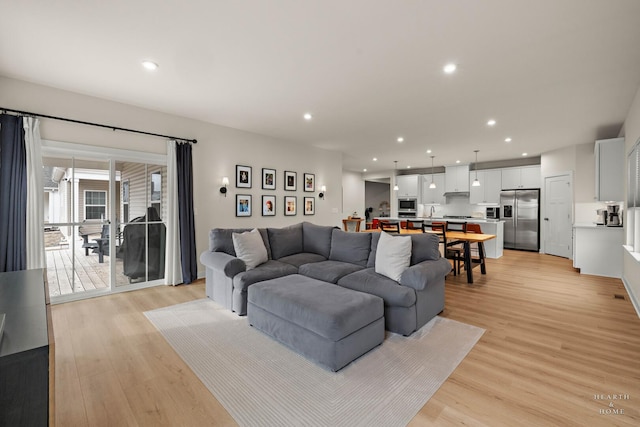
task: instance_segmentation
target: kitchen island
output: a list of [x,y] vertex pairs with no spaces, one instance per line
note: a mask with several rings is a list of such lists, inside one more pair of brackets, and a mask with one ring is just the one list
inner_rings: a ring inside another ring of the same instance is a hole
[[485,242],[485,257],[496,259],[503,256],[504,228],[504,221],[491,219],[475,218],[453,218],[435,217],[411,217],[407,218],[381,217],[376,217],[375,220],[380,220],[399,221],[406,226],[406,222],[412,220],[421,220],[428,224],[435,222],[441,222],[460,223],[465,222],[469,224],[476,224],[480,225],[482,232],[486,234],[491,234],[497,237],[489,241]]

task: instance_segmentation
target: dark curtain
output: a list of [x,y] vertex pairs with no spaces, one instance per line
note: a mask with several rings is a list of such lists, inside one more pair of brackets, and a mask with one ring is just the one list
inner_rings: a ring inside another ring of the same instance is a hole
[[0,272],[15,271],[26,269],[26,222],[27,188],[26,152],[22,117],[3,114],[0,117]]
[[181,259],[183,283],[188,284],[197,279],[197,265],[195,235],[193,200],[192,148],[191,144],[187,143],[178,143],[176,147],[177,175],[179,215],[180,237]]

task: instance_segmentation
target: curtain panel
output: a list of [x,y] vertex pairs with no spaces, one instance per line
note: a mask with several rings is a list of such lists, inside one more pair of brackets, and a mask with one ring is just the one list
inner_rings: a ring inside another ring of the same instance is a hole
[[39,127],[39,119],[31,117],[25,117],[23,120],[26,156],[27,188],[27,212],[30,212],[26,219],[26,257],[27,269],[45,268],[45,256],[44,235],[43,230],[44,224],[43,177],[41,147],[41,141]]
[[197,279],[197,266],[195,234],[193,200],[192,145],[189,143],[179,143],[176,147],[176,159],[177,165],[178,187],[179,222],[180,226],[180,242],[182,262],[182,274],[183,282],[187,284]]
[[166,284],[175,285],[182,283],[182,272],[181,259],[180,236],[179,211],[178,200],[178,177],[176,153],[176,141],[170,140],[167,144],[167,204],[168,208],[167,213],[167,226],[166,269],[165,274]]
[[0,118],[0,272],[23,270],[27,268],[26,258],[26,228],[27,206],[27,174],[26,155],[23,122],[23,118],[10,115],[2,114]]

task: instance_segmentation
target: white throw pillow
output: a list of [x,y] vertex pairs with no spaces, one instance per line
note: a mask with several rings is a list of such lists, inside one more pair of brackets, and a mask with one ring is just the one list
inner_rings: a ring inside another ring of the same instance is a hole
[[382,231],[377,247],[375,263],[375,272],[391,279],[399,282],[402,274],[409,266],[411,257],[412,244],[410,236],[392,236]]
[[265,262],[268,261],[268,254],[260,233],[258,229],[254,229],[249,232],[239,233],[233,233],[232,236],[234,248],[237,257],[246,263],[247,270],[252,269]]

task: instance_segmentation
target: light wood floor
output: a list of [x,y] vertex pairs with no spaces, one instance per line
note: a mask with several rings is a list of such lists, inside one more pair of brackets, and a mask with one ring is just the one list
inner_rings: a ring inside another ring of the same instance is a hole
[[[475,268],[474,285],[466,285],[464,277],[447,277],[445,317],[486,328],[484,336],[440,389],[415,417],[410,425],[563,426],[640,426],[640,321],[620,280],[578,275],[566,259],[526,252],[508,251],[500,260],[488,260],[488,274],[482,277]],[[204,283],[187,286],[154,288],[54,306],[53,311],[56,345],[56,420],[58,426],[174,426],[235,425],[233,420],[141,313],[148,310],[204,297]],[[614,395],[628,395],[628,400],[612,400]],[[613,408],[625,413],[614,415]]]

